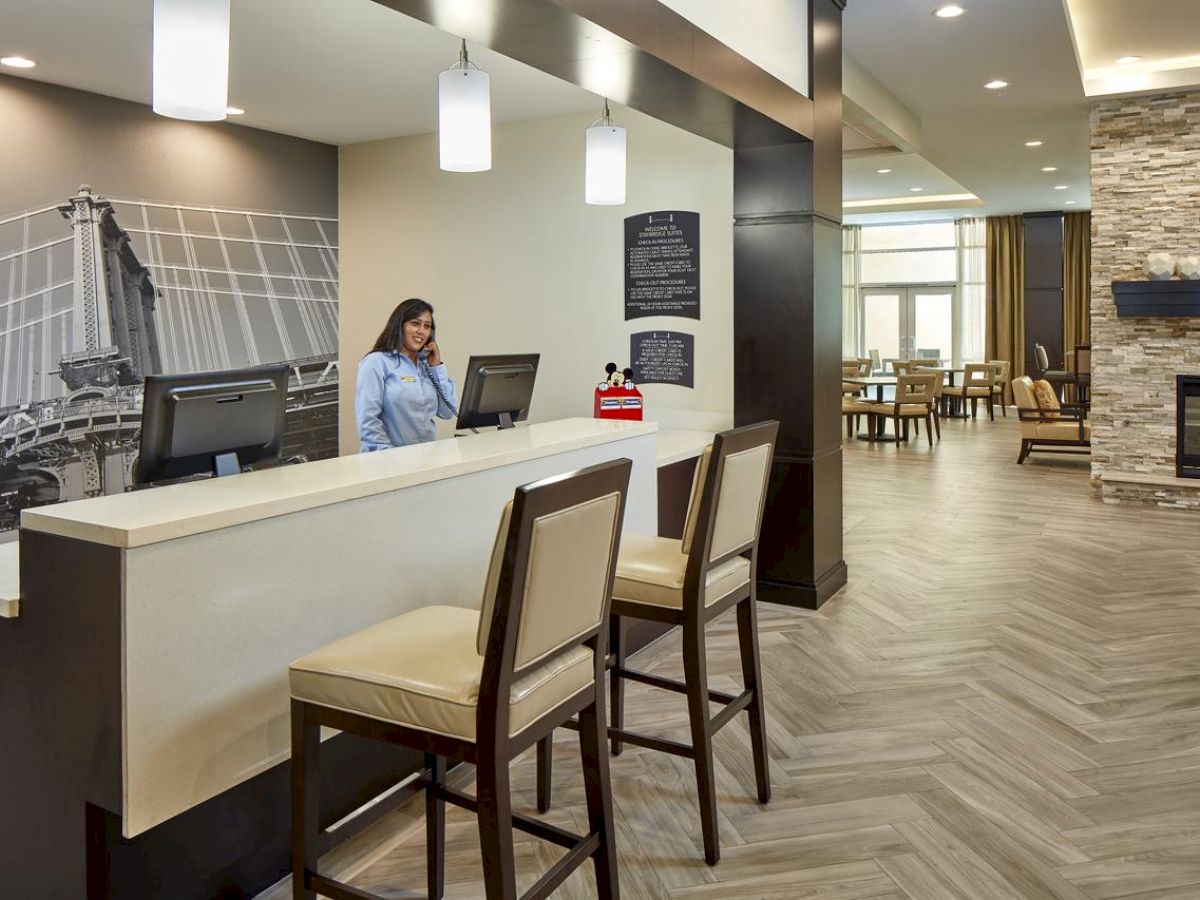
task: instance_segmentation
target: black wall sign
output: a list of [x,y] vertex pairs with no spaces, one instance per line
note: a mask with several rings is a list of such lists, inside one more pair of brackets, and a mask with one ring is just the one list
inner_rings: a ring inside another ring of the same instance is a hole
[[625,222],[625,319],[653,316],[677,316],[700,319],[700,295],[699,212],[661,211],[626,217]]
[[661,332],[652,331],[631,334],[630,355],[634,385],[655,383],[679,385],[694,388],[694,335],[676,332]]

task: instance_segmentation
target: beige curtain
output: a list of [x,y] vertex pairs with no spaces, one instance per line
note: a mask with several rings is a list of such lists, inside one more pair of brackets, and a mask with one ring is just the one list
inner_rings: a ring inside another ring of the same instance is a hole
[[1012,379],[1024,374],[1024,327],[1024,219],[1020,215],[987,217],[986,238],[986,351],[988,360],[1010,360]]
[[1090,343],[1091,255],[1091,213],[1085,212],[1066,212],[1064,219],[1064,276],[1063,319],[1064,351],[1063,356],[1067,368],[1073,367],[1075,345]]
[[849,225],[843,227],[843,277],[842,358],[856,358],[863,355],[861,344],[861,326],[859,308],[861,226]]

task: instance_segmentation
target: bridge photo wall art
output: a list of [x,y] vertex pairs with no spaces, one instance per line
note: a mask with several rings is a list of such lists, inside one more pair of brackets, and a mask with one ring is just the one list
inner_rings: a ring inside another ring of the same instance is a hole
[[103,185],[84,185],[71,195],[49,198],[43,207],[0,215],[0,533],[16,528],[21,508],[129,490],[140,434],[142,382],[146,374],[194,372],[285,362],[292,364],[283,455],[314,459],[337,455],[337,353],[338,249],[337,218],[135,200],[103,195]]

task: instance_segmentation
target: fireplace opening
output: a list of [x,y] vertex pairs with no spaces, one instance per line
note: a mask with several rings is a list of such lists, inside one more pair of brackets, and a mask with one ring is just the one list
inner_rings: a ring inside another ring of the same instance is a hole
[[1177,375],[1177,437],[1176,448],[1177,473],[1178,477],[1200,478],[1200,375]]

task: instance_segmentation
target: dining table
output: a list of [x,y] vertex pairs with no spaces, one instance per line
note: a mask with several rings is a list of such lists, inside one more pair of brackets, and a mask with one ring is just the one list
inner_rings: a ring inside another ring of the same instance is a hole
[[[848,377],[841,378],[844,383],[860,385],[865,388],[874,387],[876,392],[875,402],[884,403],[883,391],[884,387],[897,385],[897,375],[879,375]],[[883,424],[881,420],[881,426],[876,434],[866,433],[857,434],[857,440],[881,442],[894,442],[905,439],[900,435],[892,436],[883,433]]]

